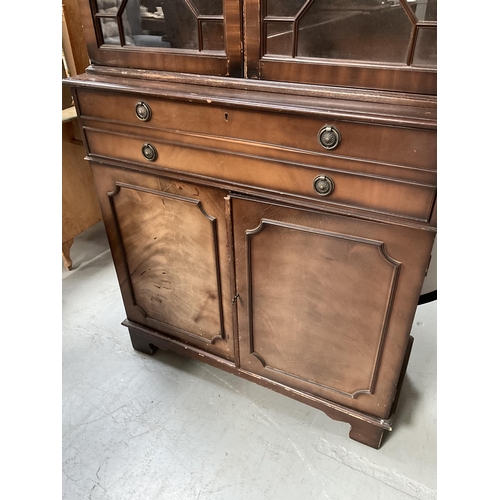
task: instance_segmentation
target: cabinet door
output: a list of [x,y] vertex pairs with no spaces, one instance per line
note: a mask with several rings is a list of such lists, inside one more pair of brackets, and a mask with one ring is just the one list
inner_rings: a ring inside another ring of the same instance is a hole
[[79,0],[91,62],[101,65],[202,74],[241,76],[241,51],[240,2],[231,0]]
[[241,368],[266,378],[382,418],[388,418],[395,395],[412,323],[434,236],[431,232],[352,218],[284,207],[262,202],[232,198],[235,245]]
[[225,203],[223,191],[161,177],[126,171],[121,169],[92,164],[93,172],[103,216],[119,280],[128,319],[210,352],[232,360],[234,355],[234,338],[232,332],[231,299],[230,293],[227,230],[225,222]]
[[437,0],[246,0],[246,10],[245,38],[247,49],[247,72],[249,77],[291,82],[295,82],[432,94],[436,94],[436,20]]

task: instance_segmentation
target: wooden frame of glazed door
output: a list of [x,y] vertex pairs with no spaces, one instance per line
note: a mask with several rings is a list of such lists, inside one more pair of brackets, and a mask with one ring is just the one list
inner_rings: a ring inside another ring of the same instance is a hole
[[[245,51],[245,75],[249,78],[253,78],[272,81],[287,82],[358,88],[387,91],[394,91],[432,95],[437,93],[437,77],[435,67],[414,66],[414,58],[418,37],[423,33],[435,35],[437,23],[433,21],[421,21],[408,5],[408,0],[401,0],[401,6],[408,17],[410,35],[405,60],[398,64],[344,59],[324,59],[317,57],[301,57],[297,54],[298,24],[301,18],[315,0],[303,0],[303,6],[292,16],[268,16],[266,10],[267,0],[243,0],[245,5],[245,24],[244,29]],[[291,37],[292,53],[288,55],[266,55],[266,23],[287,23],[293,26]]]
[[[117,45],[104,44],[96,0],[79,0],[88,52],[91,60],[94,65],[185,73],[191,73],[203,75],[229,76],[238,77],[242,75],[241,26],[241,0],[222,0],[223,10],[222,16],[204,16],[196,12],[196,7],[191,0],[184,0],[196,16],[200,40],[202,39],[201,32],[201,23],[215,21],[209,17],[217,17],[224,22],[224,41],[225,49],[221,51],[203,51],[201,46],[198,50],[190,49],[162,48],[125,45],[123,27],[119,28],[121,43]],[[119,10],[120,16],[126,4],[129,0],[122,0]]]

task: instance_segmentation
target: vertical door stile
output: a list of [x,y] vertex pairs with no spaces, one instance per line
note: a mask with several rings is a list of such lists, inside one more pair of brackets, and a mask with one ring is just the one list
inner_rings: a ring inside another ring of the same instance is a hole
[[227,249],[231,295],[233,299],[231,305],[233,330],[234,358],[236,366],[240,368],[239,340],[238,317],[238,307],[239,303],[238,298],[239,296],[237,288],[235,268],[234,236],[233,231],[232,209],[231,196],[225,196],[225,214],[227,237]]

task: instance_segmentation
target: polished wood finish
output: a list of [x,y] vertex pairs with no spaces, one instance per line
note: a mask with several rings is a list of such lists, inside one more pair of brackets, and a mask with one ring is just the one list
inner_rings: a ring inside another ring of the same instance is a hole
[[100,166],[92,163],[93,172],[123,296],[128,319],[156,329],[230,359],[234,359],[234,347],[227,249],[228,245],[225,220],[224,192],[217,190],[164,178]]
[[79,0],[85,37],[87,41],[87,49],[93,64],[116,67],[133,68],[201,74],[228,76],[240,76],[242,71],[241,36],[241,8],[238,0],[223,0],[224,18],[225,51],[201,51],[189,49],[163,48],[135,46],[119,46],[101,43],[98,34],[98,20],[94,19],[92,8],[92,3],[88,0]]
[[[251,141],[335,156],[375,161],[425,169],[435,169],[436,155],[436,131],[382,125],[376,126],[355,121],[354,117],[349,121],[343,117],[338,118],[319,109],[316,116],[306,116],[283,112],[268,111],[264,116],[261,111],[240,109],[205,102],[198,104],[168,101],[164,99],[148,98],[147,102],[152,110],[152,118],[147,122],[140,122],[135,115],[135,106],[138,101],[138,97],[119,94],[98,93],[90,91],[82,90],[78,92],[81,116],[130,123],[135,125],[207,135]],[[318,131],[326,124],[332,125],[338,129],[342,137],[340,145],[335,150],[325,150],[317,140]],[[363,141],[352,140],[358,137],[363,137]],[[318,108],[324,103],[316,102]]]
[[[435,158],[436,133],[432,130],[367,124],[354,121],[338,120],[333,116],[306,117],[295,114],[279,114],[251,109],[252,103],[248,103],[248,110],[209,104],[176,102],[166,99],[150,98],[146,100],[152,111],[152,118],[142,123],[135,115],[136,96],[92,91],[82,89],[77,91],[80,112],[88,149],[93,156],[109,159],[117,158],[158,168],[162,167],[215,179],[228,181],[229,185],[259,187],[268,192],[285,193],[315,200],[321,203],[356,208],[388,214],[404,216],[417,221],[429,222],[436,195]],[[334,123],[342,133],[342,142],[337,149],[330,151],[323,149],[317,139],[317,132],[326,123]],[[331,196],[322,198],[314,190],[313,181],[318,174],[329,174],[335,183],[335,189]],[[150,139],[158,152],[158,158],[150,163],[142,154],[142,145]],[[370,156],[370,151],[376,151],[371,162],[361,161]],[[356,137],[363,137],[364,141],[352,141]],[[237,163],[230,153],[238,154]],[[111,105],[104,105],[111,96]]]
[[[106,87],[106,77],[122,78],[125,84],[127,78],[146,79],[154,88],[155,82],[193,84],[228,89],[253,90],[278,93],[282,96],[292,95],[301,100],[306,96],[326,97],[330,99],[348,99],[352,105],[354,101],[413,106],[420,108],[427,108],[424,114],[429,114],[428,118],[433,119],[436,106],[436,95],[429,95],[386,91],[343,87],[336,87],[321,85],[316,82],[309,84],[297,84],[289,82],[269,81],[232,78],[226,78],[208,75],[182,74],[171,72],[148,70],[140,70],[132,68],[119,68],[91,65],[86,69],[87,77],[105,77],[93,80],[94,85]],[[198,94],[191,96],[195,99],[199,98]],[[126,90],[126,83],[121,90]],[[82,85],[81,80],[75,84]],[[145,85],[145,90],[150,86]]]
[[406,92],[419,92],[423,94],[435,95],[437,91],[437,76],[434,70],[400,68],[396,69],[389,67],[382,69],[375,67],[359,67],[355,65],[348,67],[344,64],[337,63],[323,64],[314,64],[308,61],[298,60],[291,62],[266,57],[262,59],[260,67],[261,77],[266,80],[274,80],[288,82],[331,84],[348,87],[355,87]]
[[[265,0],[245,0],[245,34],[246,46],[245,77],[274,81],[311,84],[310,83],[344,87],[394,91],[433,95],[437,93],[437,80],[435,68],[414,67],[403,64],[374,63],[369,61],[343,60],[297,57],[287,57],[276,55],[266,55],[263,44],[264,30],[262,23]],[[344,23],[338,23],[333,27],[328,25],[328,29],[338,31]],[[319,43],[326,39],[328,31],[322,35],[316,34],[320,39]],[[343,36],[349,36],[348,30]],[[361,43],[353,39],[354,44]]]
[[[153,143],[158,152],[158,158],[154,162],[155,166],[173,169],[200,175],[210,178],[225,180],[234,185],[254,186],[277,193],[284,193],[317,200],[322,203],[333,204],[401,216],[425,222],[430,220],[435,197],[436,186],[398,181],[393,179],[366,175],[357,175],[339,170],[320,168],[314,164],[301,166],[283,162],[269,162],[258,158],[238,157],[236,164],[234,155],[216,152],[205,149],[193,150],[187,146],[179,146],[171,142],[163,142],[163,138],[157,138]],[[85,128],[84,131],[89,151],[92,155],[107,158],[116,158],[146,165],[151,163],[142,155],[142,146],[153,134],[145,134],[138,136],[117,134]],[[314,190],[313,181],[320,174],[329,174],[335,183],[334,193],[327,197],[322,197]]]
[[[396,227],[344,217],[294,209],[235,197],[232,201],[235,241],[237,288],[239,295],[240,362],[248,370],[287,385],[383,418],[389,416],[396,389],[392,381],[398,378],[405,350],[393,346],[407,346],[407,326],[419,297],[434,234],[404,227]],[[393,347],[384,351],[385,344]]]
[[[409,335],[436,233],[437,195],[435,69],[412,66],[412,57],[401,65],[266,55],[260,0],[224,1],[225,53],[103,44],[95,28],[89,0],[80,0],[92,66],[70,81],[86,151],[91,166],[127,316],[123,324],[128,328],[133,348],[148,355],[165,348],[186,355],[296,399],[351,425],[350,438],[379,449],[385,431],[392,430],[392,422],[412,343]],[[317,134],[325,126],[335,127],[342,139],[335,149],[324,149]],[[150,119],[140,120],[135,111],[138,102],[146,103],[151,111]],[[333,190],[325,195],[316,183],[318,177]],[[298,56],[298,39],[295,31],[293,55]],[[379,46],[392,41],[388,35]]]
[[247,109],[280,113],[298,114],[306,117],[313,115],[334,116],[338,119],[346,119],[366,123],[422,129],[435,131],[437,116],[436,98],[424,96],[350,89],[334,88],[330,91],[321,86],[317,87],[292,85],[286,88],[277,83],[247,81],[235,78],[221,78],[178,74],[175,78],[169,73],[154,72],[144,72],[128,70],[119,71],[112,68],[103,69],[93,65],[88,68],[85,75],[80,75],[71,80],[71,86],[78,89],[101,90],[114,93],[119,92],[149,98],[159,97],[174,101],[228,106],[235,109]]

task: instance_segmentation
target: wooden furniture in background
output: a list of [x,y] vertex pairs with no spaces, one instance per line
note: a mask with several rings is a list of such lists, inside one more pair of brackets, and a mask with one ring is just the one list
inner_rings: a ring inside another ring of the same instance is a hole
[[[75,237],[98,222],[102,219],[88,162],[84,160],[85,150],[78,125],[76,109],[72,102],[71,95],[68,88],[63,85],[62,98],[62,253],[64,265],[68,270],[72,268],[72,261],[70,255],[70,250]],[[83,37],[78,5],[75,0],[66,0],[62,6],[63,10],[62,16],[63,78],[83,73],[88,65],[89,61]]]
[[114,0],[80,0],[91,65],[83,75],[69,79],[128,318],[124,321],[135,349],[152,354],[156,348],[172,350],[210,364],[318,408],[333,418],[350,423],[352,438],[378,449],[393,419],[412,344],[410,332],[436,233],[436,135],[435,0],[384,2],[377,0],[214,0],[155,2],[164,11],[164,35],[149,32],[141,25],[139,0],[122,1],[119,9],[107,10]]
[[80,12],[78,4],[78,0],[64,0],[62,4],[62,45],[63,51],[67,64],[69,77],[84,73],[89,64],[89,59],[82,27]]
[[62,111],[62,242],[62,252],[64,265],[69,271],[72,267],[72,261],[70,255],[70,250],[75,237],[99,222],[102,218],[89,165],[85,159],[85,151],[78,126],[75,107],[72,106]]

